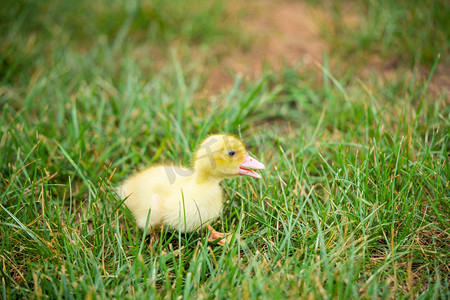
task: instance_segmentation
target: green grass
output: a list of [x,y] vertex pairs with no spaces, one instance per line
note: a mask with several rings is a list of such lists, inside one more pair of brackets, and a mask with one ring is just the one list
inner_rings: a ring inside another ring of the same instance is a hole
[[450,12],[450,5],[447,1],[432,0],[426,3],[414,0],[386,1],[374,1],[325,1],[325,6],[331,17],[324,34],[333,44],[331,51],[339,53],[354,62],[364,63],[375,55],[380,55],[384,59],[380,64],[386,68],[394,67],[400,63],[404,63],[413,66],[419,63],[430,68],[433,64],[438,54],[442,55],[445,63],[449,65],[450,41],[450,20],[448,16]]
[[[253,82],[236,77],[235,87],[223,94],[206,99],[200,96],[205,78],[199,71],[198,48],[205,52],[226,40],[242,41],[237,25],[230,21],[225,2],[200,3],[191,1],[165,6],[162,1],[102,4],[92,7],[85,1],[18,1],[1,3],[0,170],[0,226],[1,298],[177,298],[340,298],[449,298],[450,273],[449,192],[450,107],[446,93],[430,93],[428,82],[416,74],[401,74],[391,81],[375,74],[364,79],[356,77],[352,70],[337,73],[326,65],[315,72],[301,73],[287,67],[280,72],[268,72]],[[235,179],[225,181],[224,188],[227,200],[224,212],[214,227],[218,230],[233,232],[242,242],[234,241],[226,247],[206,243],[205,233],[182,234],[165,230],[160,243],[154,245],[135,227],[132,216],[114,192],[114,187],[134,171],[156,162],[189,163],[196,144],[208,134],[219,132],[240,135],[253,155],[267,166],[262,179]],[[412,27],[402,37],[415,44]],[[402,27],[401,19],[391,19],[397,33]],[[393,45],[386,41],[379,46],[386,54]],[[354,37],[344,31],[342,41],[351,43]],[[411,57],[428,57],[413,47]],[[440,50],[431,45],[433,64]],[[179,255],[159,253],[181,248]],[[446,34],[441,27],[435,26],[438,35]],[[361,32],[369,32],[370,26],[364,25]],[[163,67],[154,61],[155,56],[163,62]],[[423,15],[442,12],[426,10]],[[428,67],[430,79],[435,68]],[[343,57],[337,54],[330,59],[338,60]],[[402,13],[401,7],[391,13]]]

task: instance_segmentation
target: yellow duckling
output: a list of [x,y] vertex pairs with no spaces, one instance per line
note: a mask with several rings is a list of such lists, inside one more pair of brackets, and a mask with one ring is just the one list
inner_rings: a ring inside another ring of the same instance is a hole
[[[169,165],[163,166],[159,165],[151,167],[133,176],[124,182],[119,189],[120,196],[125,199],[125,203],[135,217],[138,227],[143,229],[147,226],[147,232],[150,233],[164,225],[181,232],[192,232],[205,227],[211,231],[209,241],[216,240],[226,235],[215,231],[210,225],[219,215],[222,211],[224,199],[220,183],[223,179],[243,175],[258,178],[262,177],[251,169],[265,169],[264,165],[248,155],[244,145],[239,139],[230,135],[220,134],[210,136],[201,142],[194,156],[193,170]],[[225,244],[224,239],[218,243]]]

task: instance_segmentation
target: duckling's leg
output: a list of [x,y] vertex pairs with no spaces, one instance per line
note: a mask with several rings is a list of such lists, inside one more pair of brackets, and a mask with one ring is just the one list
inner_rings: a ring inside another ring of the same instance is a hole
[[149,247],[152,252],[154,251],[154,246],[158,244],[159,244],[160,240],[160,232],[157,232],[153,231],[149,234],[150,244],[149,242]]
[[232,234],[230,233],[221,233],[216,231],[211,225],[207,225],[207,229],[211,232],[210,233],[208,240],[210,242],[215,241],[219,239],[218,244],[222,245],[222,246],[226,244],[231,242]]
[[160,243],[161,238],[161,234],[164,229],[164,225],[160,225],[158,229],[158,227],[150,227],[150,234],[149,232],[150,242],[149,247],[152,252],[154,250],[154,246]]
[[161,234],[160,232],[153,232],[151,233],[150,234],[150,240],[152,241],[156,241],[156,243],[159,243]]

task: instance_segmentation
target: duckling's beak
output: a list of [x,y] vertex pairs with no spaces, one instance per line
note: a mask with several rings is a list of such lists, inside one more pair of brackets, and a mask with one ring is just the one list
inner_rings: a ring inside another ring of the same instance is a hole
[[262,176],[248,168],[257,169],[265,169],[265,165],[248,155],[245,155],[245,159],[243,163],[239,166],[240,169],[238,173],[240,175],[244,175],[256,178],[262,178],[260,177]]

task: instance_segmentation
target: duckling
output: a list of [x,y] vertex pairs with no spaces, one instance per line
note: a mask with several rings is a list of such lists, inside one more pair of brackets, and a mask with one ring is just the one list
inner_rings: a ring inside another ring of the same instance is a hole
[[220,239],[219,244],[225,244],[226,234],[215,231],[210,225],[221,213],[224,200],[223,193],[220,183],[223,179],[232,177],[245,176],[261,178],[259,174],[250,169],[265,169],[264,165],[248,154],[243,143],[236,137],[224,134],[210,135],[201,142],[194,155],[192,169],[170,165],[159,165],[153,166],[131,177],[123,183],[119,189],[119,194],[134,216],[138,227],[143,229],[147,228],[147,233],[152,233],[163,226],[182,232],[193,232],[202,228],[206,228],[210,231],[209,242]]

